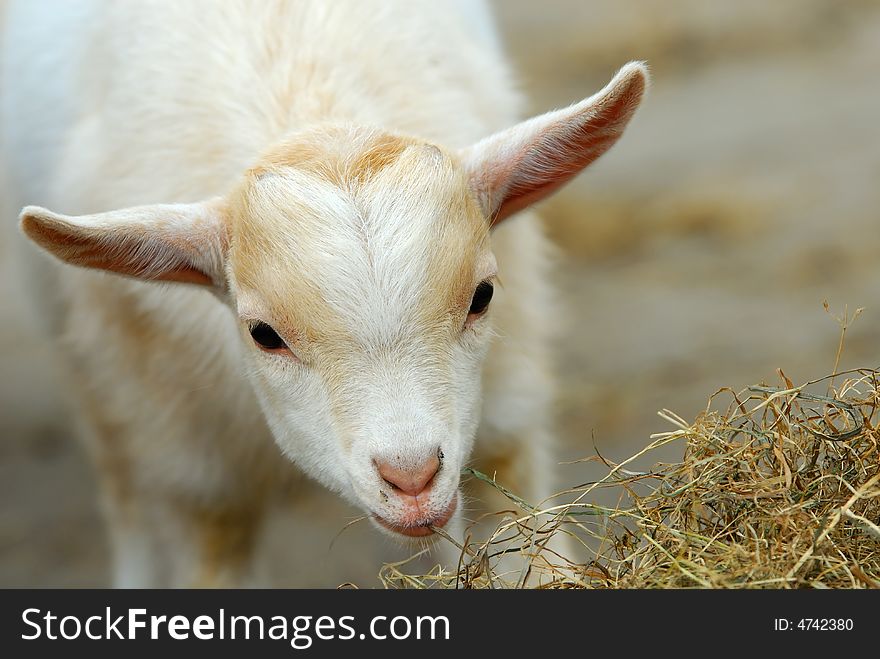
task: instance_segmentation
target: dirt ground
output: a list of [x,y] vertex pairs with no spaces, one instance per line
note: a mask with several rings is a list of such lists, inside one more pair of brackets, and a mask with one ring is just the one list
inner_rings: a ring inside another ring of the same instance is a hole
[[[880,337],[880,137],[876,124],[880,113],[880,4],[863,0],[798,0],[758,1],[648,0],[637,3],[564,0],[542,3],[498,0],[495,13],[534,113],[567,104],[595,91],[628,59],[647,59],[655,76],[651,93],[624,138],[608,155],[542,208],[549,231],[561,246],[558,279],[569,314],[558,348],[561,389],[558,420],[566,460],[590,455],[594,444],[608,457],[623,458],[646,443],[650,433],[668,429],[655,411],[666,407],[692,418],[716,389],[774,379],[778,366],[795,382],[821,376],[832,369],[839,335],[837,323],[822,308],[826,298],[835,312],[867,307],[849,331],[842,366],[877,366]],[[95,502],[95,489],[86,459],[71,437],[46,350],[29,332],[12,267],[0,247],[0,586],[91,586],[108,584],[108,552]],[[359,512],[318,491],[296,513],[310,517],[311,535],[293,534],[289,515],[271,526],[267,545],[278,584],[334,586],[347,580],[371,587],[389,542],[361,523],[334,538]],[[597,474],[585,466],[561,466],[564,482],[583,482]]]

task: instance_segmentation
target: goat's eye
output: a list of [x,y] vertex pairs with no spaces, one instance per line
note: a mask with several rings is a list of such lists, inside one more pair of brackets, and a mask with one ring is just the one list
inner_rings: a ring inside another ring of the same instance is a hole
[[479,315],[485,312],[493,296],[494,288],[491,282],[484,281],[479,284],[476,289],[473,297],[469,311],[469,316]]
[[250,333],[253,339],[262,349],[271,351],[285,349],[287,347],[283,339],[277,333],[277,332],[264,322],[259,321],[250,326]]

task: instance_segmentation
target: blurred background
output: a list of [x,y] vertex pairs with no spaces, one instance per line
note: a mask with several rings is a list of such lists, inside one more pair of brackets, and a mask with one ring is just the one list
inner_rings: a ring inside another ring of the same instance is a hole
[[[834,365],[840,329],[821,304],[827,299],[833,312],[867,308],[849,330],[841,368],[878,366],[880,357],[880,4],[874,0],[641,0],[637,2],[497,0],[495,14],[531,113],[538,113],[576,101],[602,87],[621,64],[632,59],[648,60],[654,77],[651,92],[622,140],[583,175],[540,209],[559,248],[558,280],[569,315],[558,349],[561,384],[558,428],[567,460],[594,454],[594,445],[610,459],[622,460],[646,444],[651,433],[671,429],[655,412],[666,407],[691,420],[716,389],[777,380],[779,366],[795,383],[827,375]],[[109,553],[89,466],[75,441],[54,382],[48,351],[29,332],[5,245],[0,248],[0,586],[107,586]],[[332,586],[348,580],[370,588],[389,542],[362,522],[333,540],[358,513],[318,490],[295,512],[309,517],[315,533],[292,535],[289,519],[270,525],[267,547],[281,584]],[[563,485],[595,478],[601,471],[585,464],[561,467]],[[682,447],[670,446],[664,459],[676,460]]]

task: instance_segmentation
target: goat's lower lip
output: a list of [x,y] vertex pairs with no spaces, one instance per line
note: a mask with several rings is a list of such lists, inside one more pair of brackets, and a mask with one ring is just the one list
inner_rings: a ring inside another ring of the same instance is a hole
[[380,524],[387,529],[405,536],[412,537],[422,537],[430,535],[434,533],[431,527],[442,527],[449,521],[456,509],[458,496],[456,493],[450,502],[440,515],[422,524],[414,526],[404,526],[395,524],[374,513],[373,518]]

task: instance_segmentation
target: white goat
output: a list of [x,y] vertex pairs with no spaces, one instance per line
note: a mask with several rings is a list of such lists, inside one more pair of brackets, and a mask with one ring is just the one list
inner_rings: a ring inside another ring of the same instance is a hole
[[479,2],[185,2],[158,0],[6,3],[3,18],[2,152],[10,188],[6,203],[37,203],[80,215],[63,215],[32,205],[21,211],[21,228],[34,242],[63,261],[92,270],[59,267],[39,293],[81,424],[101,479],[120,585],[238,585],[251,573],[253,541],[268,503],[296,466],[367,513],[378,527],[396,537],[430,535],[429,524],[459,532],[458,490],[461,469],[470,459],[476,434],[475,464],[515,491],[536,502],[550,493],[554,470],[550,410],[553,391],[548,342],[554,322],[547,279],[548,247],[534,214],[506,220],[557,189],[615,143],[642,98],[648,74],[638,62],[626,65],[604,90],[581,102],[513,126],[522,103],[514,91],[485,7]]

